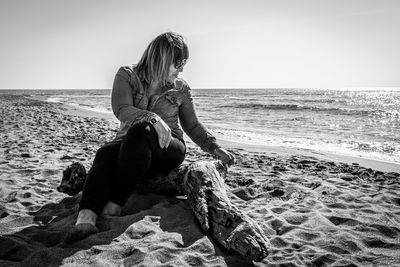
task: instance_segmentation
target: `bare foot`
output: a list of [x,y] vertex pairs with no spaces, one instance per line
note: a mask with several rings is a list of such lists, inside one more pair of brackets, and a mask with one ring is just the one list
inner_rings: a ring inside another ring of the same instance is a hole
[[69,231],[65,240],[65,243],[72,243],[83,239],[92,234],[98,233],[99,231],[97,227],[89,223],[82,223],[76,225]]
[[68,232],[65,242],[68,243],[76,242],[77,241],[85,238],[90,235],[98,232],[99,231],[96,226],[97,216],[92,210],[88,209],[81,209],[78,214],[76,223],[74,227]]
[[75,225],[87,223],[91,224],[94,226],[95,226],[97,219],[98,216],[91,210],[89,209],[83,209],[79,211]]

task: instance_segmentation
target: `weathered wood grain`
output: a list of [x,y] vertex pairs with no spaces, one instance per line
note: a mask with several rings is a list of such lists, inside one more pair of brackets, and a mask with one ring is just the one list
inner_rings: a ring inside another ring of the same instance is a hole
[[[268,255],[269,242],[263,231],[253,219],[243,213],[232,204],[227,195],[225,183],[223,178],[227,172],[227,167],[219,161],[199,161],[191,164],[184,164],[168,173],[161,174],[157,176],[146,179],[138,184],[138,189],[147,192],[153,192],[171,195],[186,195],[189,203],[193,211],[196,218],[205,232],[210,234],[216,241],[229,250],[235,251],[244,256],[256,261],[259,261]],[[73,173],[67,176],[65,174],[59,190],[66,193],[78,191],[72,181],[64,181],[70,177],[75,177]],[[78,170],[82,173],[82,168],[78,168],[75,165],[73,169]],[[69,190],[66,185],[73,187],[75,190]],[[80,191],[83,187],[79,179],[80,183]]]
[[262,230],[251,218],[240,211],[231,203],[227,195],[226,189],[223,178],[227,170],[225,166],[219,161],[200,161],[187,165],[183,165],[176,169],[165,175],[161,175],[140,185],[141,189],[146,191],[183,194],[187,195],[189,203],[197,219],[205,232],[209,232],[213,238],[226,248],[237,252],[256,261],[263,259],[268,255],[269,242]]

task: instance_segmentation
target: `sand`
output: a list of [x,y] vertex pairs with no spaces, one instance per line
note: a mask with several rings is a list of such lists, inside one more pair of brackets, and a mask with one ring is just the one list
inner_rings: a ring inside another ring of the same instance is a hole
[[[313,151],[241,144],[220,140],[222,145],[237,156],[237,164],[231,167],[225,180],[232,202],[261,226],[271,243],[270,255],[261,262],[253,262],[233,252],[225,250],[200,228],[185,198],[170,197],[154,194],[133,194],[123,209],[124,216],[117,217],[109,216],[99,218],[98,225],[100,232],[74,244],[64,244],[65,235],[75,222],[80,194],[70,197],[56,191],[64,169],[73,162],[80,161],[88,170],[100,144],[112,139],[118,126],[117,120],[109,115],[85,111],[55,103],[48,103],[24,97],[0,94],[0,141],[0,266],[232,266],[396,266],[400,265],[400,166],[396,164]],[[212,158],[188,141],[187,162]]]

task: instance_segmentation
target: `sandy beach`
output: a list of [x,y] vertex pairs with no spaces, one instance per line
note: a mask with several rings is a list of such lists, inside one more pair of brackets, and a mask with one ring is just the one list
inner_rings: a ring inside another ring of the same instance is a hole
[[[84,110],[55,103],[49,103],[19,95],[0,94],[1,125],[0,130],[0,266],[400,266],[400,164],[306,150],[250,145],[219,140],[221,145],[234,153],[238,163],[230,168],[225,180],[232,203],[258,223],[270,241],[269,256],[259,262],[254,262],[234,252],[227,251],[199,227],[190,207],[185,199],[152,194],[133,194],[124,207],[123,217],[100,217],[98,224],[100,232],[73,244],[64,243],[67,232],[75,222],[80,194],[70,197],[57,191],[64,169],[74,162],[80,162],[89,170],[96,151],[102,144],[113,139],[119,124],[113,116]],[[188,151],[186,161],[190,162],[212,158],[187,139]]]

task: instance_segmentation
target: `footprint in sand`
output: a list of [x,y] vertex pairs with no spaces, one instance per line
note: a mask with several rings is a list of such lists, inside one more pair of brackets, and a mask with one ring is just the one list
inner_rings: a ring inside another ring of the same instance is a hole
[[400,248],[400,244],[396,243],[387,242],[378,238],[374,237],[370,237],[372,238],[366,238],[362,240],[366,247],[373,248],[377,248],[394,249],[399,250]]
[[22,194],[22,198],[28,198],[32,196],[32,193],[30,192],[26,192]]
[[353,226],[361,224],[359,221],[349,218],[340,217],[334,216],[327,216],[328,220],[330,221],[335,225],[340,225],[344,224],[346,225]]
[[271,239],[270,240],[271,245],[276,248],[281,248],[289,246],[289,243],[287,242],[282,238],[278,236],[279,237],[275,237]]
[[277,214],[280,214],[288,210],[286,208],[276,207],[275,208],[271,208],[271,211]]
[[34,203],[26,201],[22,201],[20,202],[23,206],[27,207],[32,206]]
[[18,191],[13,191],[9,193],[4,197],[4,200],[7,202],[13,202],[17,200],[16,198],[17,192]]
[[396,205],[400,206],[400,198],[392,198],[392,203],[396,204]]
[[399,235],[400,231],[399,228],[386,226],[377,224],[371,224],[370,227],[374,228],[379,231],[378,232],[384,236],[389,238],[396,239]]
[[277,218],[268,222],[272,229],[275,230],[276,234],[276,235],[280,235],[280,236],[285,234],[290,231],[298,227],[290,225],[287,224],[283,221]]
[[321,234],[319,233],[304,232],[302,231],[297,233],[297,236],[303,240],[308,241],[314,240],[315,239],[321,237]]
[[300,225],[307,221],[308,219],[308,217],[300,214],[285,214],[284,219],[289,223],[293,225]]

